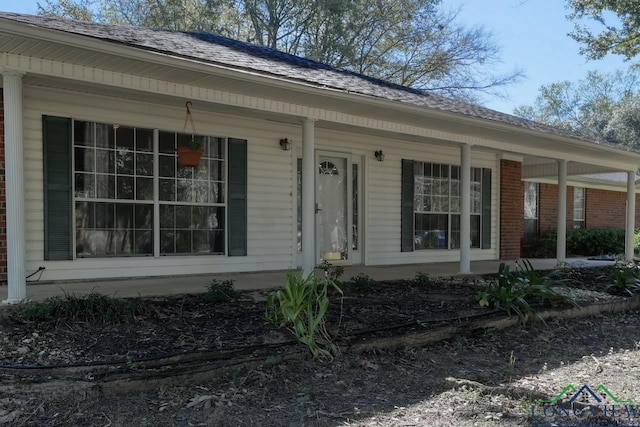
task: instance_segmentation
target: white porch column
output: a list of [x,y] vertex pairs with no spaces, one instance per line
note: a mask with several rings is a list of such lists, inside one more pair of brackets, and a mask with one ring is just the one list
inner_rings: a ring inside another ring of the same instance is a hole
[[26,300],[26,275],[25,261],[26,255],[24,181],[23,129],[22,80],[22,74],[10,71],[2,70],[5,134],[5,163],[7,254],[8,286],[8,298],[2,303],[18,303]]
[[626,221],[625,244],[625,261],[633,261],[634,255],[634,242],[635,220],[635,178],[636,174],[635,171],[627,171],[627,198]]
[[470,231],[470,218],[471,202],[470,198],[471,194],[470,190],[471,178],[471,162],[470,145],[466,144],[461,146],[461,159],[460,178],[461,182],[460,195],[460,208],[461,212],[460,219],[460,274],[470,274],[470,248],[471,244]]
[[302,273],[304,278],[314,273],[316,263],[315,224],[315,177],[316,173],[314,131],[315,124],[315,119],[304,119],[303,124],[302,149],[302,234]]
[[558,161],[558,207],[557,230],[557,263],[566,262],[566,223],[567,219],[566,215],[567,201],[567,161],[563,159]]

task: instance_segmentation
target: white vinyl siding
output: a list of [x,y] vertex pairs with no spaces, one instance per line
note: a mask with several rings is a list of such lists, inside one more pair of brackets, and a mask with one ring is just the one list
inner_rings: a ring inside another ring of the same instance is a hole
[[[47,267],[41,280],[57,280],[215,273],[270,270],[295,268],[299,262],[296,244],[296,160],[301,154],[301,124],[256,119],[210,112],[195,102],[192,111],[200,134],[240,138],[248,140],[247,256],[231,257],[168,256],[119,259],[80,259],[72,261],[43,261],[44,243],[42,114],[152,129],[181,132],[184,124],[184,104],[182,98],[167,99],[172,104],[150,103],[26,85],[24,92],[25,155],[27,242],[27,271],[33,271],[42,266]],[[416,160],[455,165],[460,163],[460,151],[457,145],[447,146],[435,141],[414,142],[322,128],[322,123],[317,122],[315,132],[316,150],[346,153],[362,159],[360,163],[362,181],[361,214],[359,219],[360,249],[363,265],[375,265],[459,261],[459,250],[400,252],[400,216],[401,160],[408,152]],[[492,168],[492,222],[491,249],[471,249],[472,260],[497,259],[498,248],[497,201],[497,157],[492,152],[472,150],[472,167]],[[292,150],[283,152],[278,142],[283,136],[293,140]],[[374,150],[384,150],[385,160],[381,163],[374,158]]]
[[291,268],[293,247],[291,225],[293,219],[290,152],[283,152],[277,142],[283,133],[293,135],[299,128],[265,121],[208,113],[198,109],[197,103],[192,110],[198,125],[198,133],[229,136],[248,140],[248,255],[243,257],[227,257],[169,256],[128,259],[84,259],[49,262],[43,260],[44,246],[43,167],[42,140],[42,115],[54,115],[104,123],[114,123],[151,129],[158,128],[169,131],[181,132],[184,122],[184,107],[177,99],[173,107],[136,102],[128,100],[25,86],[25,185],[27,232],[27,271],[35,270],[40,266],[46,267],[42,280],[86,279],[108,277],[128,277],[285,269]]

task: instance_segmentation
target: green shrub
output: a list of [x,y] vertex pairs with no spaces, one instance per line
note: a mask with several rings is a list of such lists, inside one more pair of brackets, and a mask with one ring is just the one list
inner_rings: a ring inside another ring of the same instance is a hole
[[132,319],[136,316],[148,314],[148,309],[141,298],[129,299],[119,299],[93,292],[87,295],[81,296],[65,293],[63,297],[58,296],[47,299],[41,302],[30,302],[19,308],[16,313],[17,318],[27,321],[65,321],[99,323],[105,324],[122,322]]
[[635,265],[631,266],[614,267],[613,276],[613,281],[605,286],[605,291],[617,295],[623,295],[627,294],[630,296],[640,293],[640,269]]
[[549,231],[542,234],[522,241],[521,256],[527,258],[555,258],[556,254],[556,233],[555,230]]
[[234,289],[233,285],[234,281],[230,280],[218,281],[215,278],[207,288],[207,291],[202,295],[206,300],[215,304],[216,303],[227,302],[233,300],[238,299],[239,293]]
[[329,307],[328,291],[331,287],[342,295],[342,290],[330,279],[318,279],[312,274],[305,278],[292,272],[287,273],[284,289],[271,292],[267,298],[266,320],[274,325],[290,327],[300,342],[307,345],[314,358],[323,359],[328,359],[332,357],[331,352],[324,347],[330,347],[337,354],[337,348],[331,345],[332,340],[325,326],[325,316]]
[[485,289],[477,294],[476,298],[481,306],[491,306],[496,309],[506,311],[508,315],[515,313],[523,324],[527,313],[536,314],[535,306],[546,305],[556,306],[566,304],[578,305],[570,295],[558,291],[557,287],[566,287],[564,281],[555,279],[556,271],[542,277],[535,270],[530,262],[525,259],[518,264],[520,270],[516,273],[512,273],[508,265],[500,263],[498,274],[498,280],[489,282]]
[[[625,231],[613,229],[573,229],[567,231],[566,242],[567,240],[567,254],[575,256],[596,256],[606,254],[615,254],[624,253],[625,239]],[[555,230],[550,230],[538,236],[526,240],[522,242],[522,256],[526,258],[553,258],[556,256],[557,244],[557,235]],[[636,231],[636,248],[640,243],[640,235]]]
[[342,284],[344,292],[346,293],[361,292],[365,292],[369,290],[374,286],[376,282],[369,276],[360,272],[358,275],[353,277],[347,282]]
[[414,276],[413,283],[414,285],[421,286],[427,286],[432,284],[432,281],[428,273],[419,272]]
[[606,254],[613,254],[624,253],[625,237],[625,231],[613,229],[574,229],[567,232],[567,252],[573,255],[594,256]]

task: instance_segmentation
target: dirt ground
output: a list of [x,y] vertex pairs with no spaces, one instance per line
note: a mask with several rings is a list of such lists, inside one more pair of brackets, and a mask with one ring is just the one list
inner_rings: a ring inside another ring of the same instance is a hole
[[[211,305],[198,296],[154,300],[146,314],[133,321],[117,325],[18,322],[5,313],[0,324],[0,425],[71,426],[514,426],[577,425],[640,425],[637,419],[625,413],[636,408],[626,400],[640,401],[640,310],[574,320],[555,320],[502,330],[475,331],[421,347],[343,355],[328,362],[318,362],[307,356],[289,359],[279,351],[252,366],[232,366],[217,370],[214,376],[195,377],[178,385],[151,383],[141,391],[87,395],[74,389],[43,394],[41,385],[47,383],[34,367],[119,362],[134,371],[138,360],[218,349],[229,349],[291,341],[290,333],[263,322],[265,293],[252,292],[233,302]],[[411,333],[418,328],[427,329],[485,313],[491,309],[479,307],[474,297],[487,279],[446,279],[426,286],[408,282],[377,284],[350,292],[343,302],[341,326],[336,326],[340,311],[335,303],[329,316],[329,327],[344,337],[366,331],[360,337]],[[584,269],[565,272],[585,300],[598,302],[618,299],[601,291],[611,278],[609,270]],[[552,404],[541,404],[538,400],[552,400],[570,385],[577,390],[587,387],[571,410]],[[611,394],[600,406],[587,406],[602,395],[602,384]],[[15,375],[18,367],[30,375]],[[601,390],[589,397],[589,391]]]

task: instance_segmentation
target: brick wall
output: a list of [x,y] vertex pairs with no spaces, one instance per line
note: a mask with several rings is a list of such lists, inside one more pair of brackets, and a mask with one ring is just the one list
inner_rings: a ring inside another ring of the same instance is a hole
[[6,200],[5,177],[5,137],[3,97],[3,91],[0,87],[0,283],[6,283],[7,279],[7,247],[6,224]]
[[[585,203],[586,215],[585,220],[587,228],[609,228],[624,229],[626,220],[626,200],[627,196],[625,192],[618,192],[594,189],[586,189],[586,199]],[[636,193],[636,202],[635,225],[636,228],[640,226],[640,195]]]
[[[585,192],[585,224],[587,228],[607,228],[624,229],[626,220],[626,192],[621,192],[587,188]],[[557,223],[557,210],[558,186],[554,184],[539,184],[539,229],[541,233],[550,230],[555,230]],[[573,187],[567,186],[567,229],[573,229]],[[636,194],[636,201],[635,227],[640,227],[640,194]]]
[[520,257],[520,243],[524,234],[524,183],[521,179],[521,163],[513,161],[501,160],[500,171],[500,259],[515,259]]

